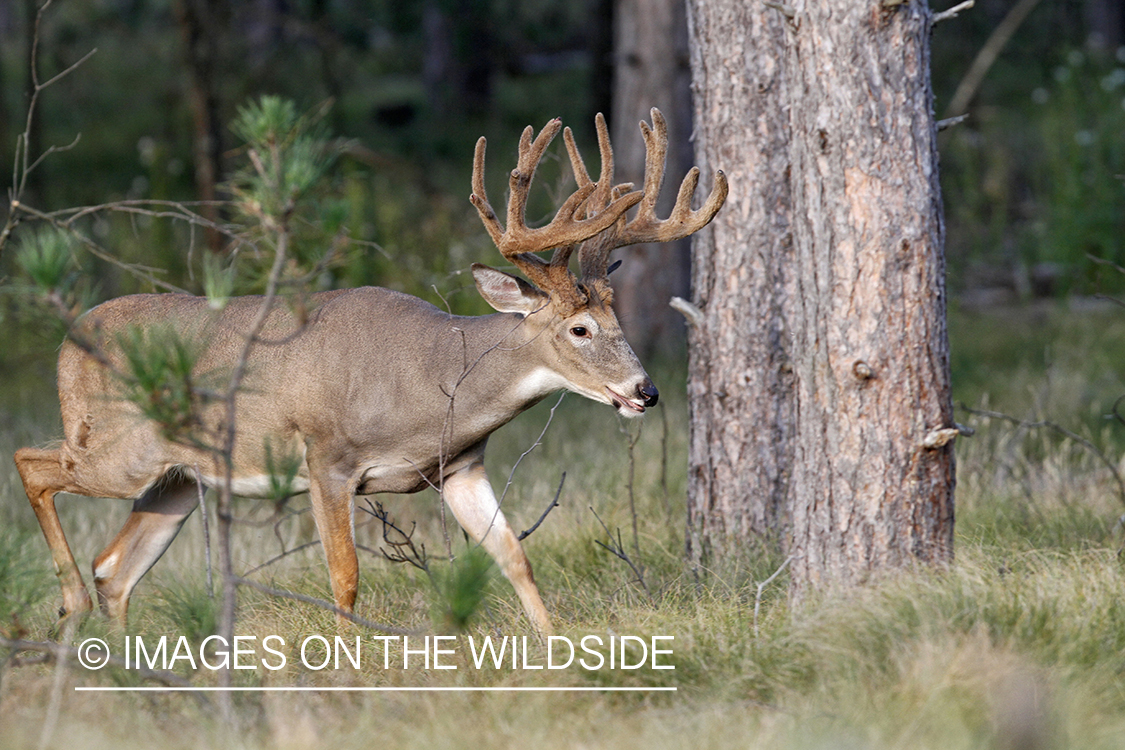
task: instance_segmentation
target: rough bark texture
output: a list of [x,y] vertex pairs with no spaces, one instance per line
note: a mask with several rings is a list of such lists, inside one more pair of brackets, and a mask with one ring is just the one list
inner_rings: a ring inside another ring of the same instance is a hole
[[874,0],[798,0],[788,34],[789,105],[796,288],[792,351],[797,378],[797,444],[792,487],[792,592],[799,599],[808,587],[861,583],[878,570],[949,561],[953,553],[953,444],[930,450],[921,445],[929,432],[953,426],[945,313],[943,228],[930,73],[930,9],[920,0],[889,6]]
[[[683,0],[616,0],[614,18],[614,85],[610,135],[615,148],[616,180],[643,184],[645,149],[637,127],[640,120],[651,121],[650,108],[658,107],[668,120],[669,138],[665,188],[657,207],[662,217],[672,208],[680,180],[692,166],[690,69],[688,63],[686,19]],[[615,292],[615,310],[632,347],[644,360],[659,350],[668,350],[682,345],[684,326],[681,316],[668,306],[672,296],[687,296],[690,284],[690,247],[688,239],[673,243],[637,245],[617,251],[615,257],[624,261],[612,279]]]
[[794,378],[790,362],[790,333],[785,314],[793,296],[792,248],[789,231],[788,132],[784,18],[763,4],[729,0],[690,0],[688,9],[692,56],[696,159],[707,185],[714,170],[724,169],[730,181],[730,197],[710,227],[693,237],[693,302],[702,314],[701,324],[689,328],[689,405],[691,414],[687,546],[689,558],[698,564],[711,564],[736,555],[755,539],[776,544],[786,523],[786,501],[793,463]]

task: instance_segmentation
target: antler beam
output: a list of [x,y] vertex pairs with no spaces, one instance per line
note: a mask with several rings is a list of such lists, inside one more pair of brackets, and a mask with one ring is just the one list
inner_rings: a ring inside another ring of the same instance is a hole
[[[599,185],[586,180],[565,202],[548,225],[538,228],[529,228],[526,224],[526,206],[532,179],[545,151],[562,127],[559,119],[548,122],[536,138],[530,126],[525,129],[520,139],[517,166],[511,173],[506,225],[502,226],[488,200],[484,183],[485,137],[478,139],[474,159],[471,201],[500,252],[542,290],[567,298],[579,295],[574,277],[568,270],[569,257],[577,245],[606,231],[630,208],[644,197],[639,191],[621,195],[595,214],[585,210],[586,218],[579,218],[588,200]],[[554,248],[555,252],[549,263],[532,254]]]
[[[632,183],[613,184],[614,159],[605,119],[599,112],[595,120],[602,168],[597,182],[591,179],[569,128],[564,129],[564,139],[577,184],[575,192],[566,200],[548,225],[536,229],[526,226],[526,206],[532,179],[545,151],[563,126],[557,118],[547,123],[537,136],[529,125],[520,138],[517,167],[511,173],[506,225],[502,225],[487,199],[484,182],[486,138],[479,138],[475,151],[471,200],[501,254],[527,276],[532,283],[573,307],[586,303],[586,290],[594,288],[606,303],[612,298],[608,283],[608,255],[615,248],[641,243],[674,241],[692,234],[710,222],[726,199],[729,185],[722,171],[716,172],[713,188],[702,206],[695,211],[690,207],[701,174],[696,166],[683,178],[674,207],[667,219],[658,219],[655,206],[664,180],[668,141],[666,121],[658,109],[651,109],[652,126],[642,121],[640,125],[646,148],[644,191],[634,191]],[[577,246],[585,290],[568,269],[569,259]],[[555,252],[548,262],[533,254],[554,248]],[[625,213],[636,204],[639,210],[631,220],[626,219]]]
[[[583,277],[591,281],[605,278],[609,253],[616,248],[641,243],[674,241],[694,233],[710,222],[723,204],[728,194],[728,183],[722,170],[716,172],[712,191],[701,208],[692,211],[691,204],[700,174],[698,167],[693,167],[683,179],[673,208],[668,218],[661,220],[656,216],[655,207],[664,179],[668,138],[666,121],[658,109],[652,108],[652,127],[642,121],[640,126],[646,147],[644,188],[636,216],[630,221],[617,223],[601,235],[586,242],[579,251]],[[610,186],[613,179],[613,161],[605,118],[599,113],[595,121],[602,154],[602,172],[597,186]],[[563,133],[568,152],[580,188],[590,185],[588,173],[569,128]],[[602,187],[594,191],[586,204],[587,212],[599,210],[620,192],[633,189],[631,182],[612,187]]]

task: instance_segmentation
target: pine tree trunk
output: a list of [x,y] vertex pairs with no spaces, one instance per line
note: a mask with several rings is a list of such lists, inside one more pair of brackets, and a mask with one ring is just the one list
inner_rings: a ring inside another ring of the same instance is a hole
[[724,169],[730,181],[730,196],[710,228],[693,236],[692,301],[701,313],[698,322],[689,327],[689,405],[691,414],[687,544],[688,556],[695,564],[712,565],[737,556],[757,541],[773,545],[782,541],[790,479],[793,469],[794,387],[787,316],[794,295],[789,214],[787,91],[784,18],[763,4],[729,0],[691,0],[688,5],[695,119],[695,154],[706,185],[715,169]]
[[809,587],[861,583],[878,570],[951,560],[953,538],[953,445],[925,448],[926,437],[950,436],[936,431],[953,427],[945,311],[943,227],[930,73],[930,11],[922,0],[890,5],[873,0],[798,0],[788,34],[789,109],[796,289],[792,351],[798,386],[796,468],[792,482],[792,591],[798,600]]

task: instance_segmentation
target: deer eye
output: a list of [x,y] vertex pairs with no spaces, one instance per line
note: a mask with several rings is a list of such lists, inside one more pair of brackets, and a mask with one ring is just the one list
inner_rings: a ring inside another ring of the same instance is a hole
[[571,334],[577,337],[581,338],[585,338],[589,336],[588,328],[581,326],[575,326],[570,329]]

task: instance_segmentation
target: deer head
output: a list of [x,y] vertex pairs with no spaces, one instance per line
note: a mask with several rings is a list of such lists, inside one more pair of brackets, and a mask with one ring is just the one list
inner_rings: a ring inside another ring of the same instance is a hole
[[[598,113],[596,125],[602,167],[597,183],[591,179],[569,128],[564,129],[564,140],[578,187],[546,227],[528,228],[525,215],[528,195],[535,171],[545,151],[562,127],[558,119],[550,121],[536,137],[530,126],[524,130],[519,145],[517,166],[511,173],[506,225],[502,225],[487,199],[484,183],[485,138],[478,139],[474,161],[472,202],[498,249],[530,282],[477,263],[472,269],[480,295],[495,309],[536,319],[540,334],[549,337],[566,372],[574,373],[564,386],[594,400],[614,405],[622,415],[635,416],[657,403],[658,392],[625,339],[612,308],[613,294],[609,281],[608,255],[616,248],[639,243],[672,241],[688,236],[709,223],[724,202],[728,191],[725,175],[717,171],[712,192],[698,211],[690,207],[700,173],[694,166],[683,181],[670,217],[660,220],[654,210],[663,183],[667,148],[667,125],[660,111],[651,109],[652,125],[640,123],[647,150],[643,191],[634,191],[632,183],[613,184],[613,154],[604,117]],[[581,278],[574,276],[568,265],[577,249]],[[536,253],[553,249],[550,261],[543,260]],[[631,219],[626,213],[636,205],[637,211]]]

